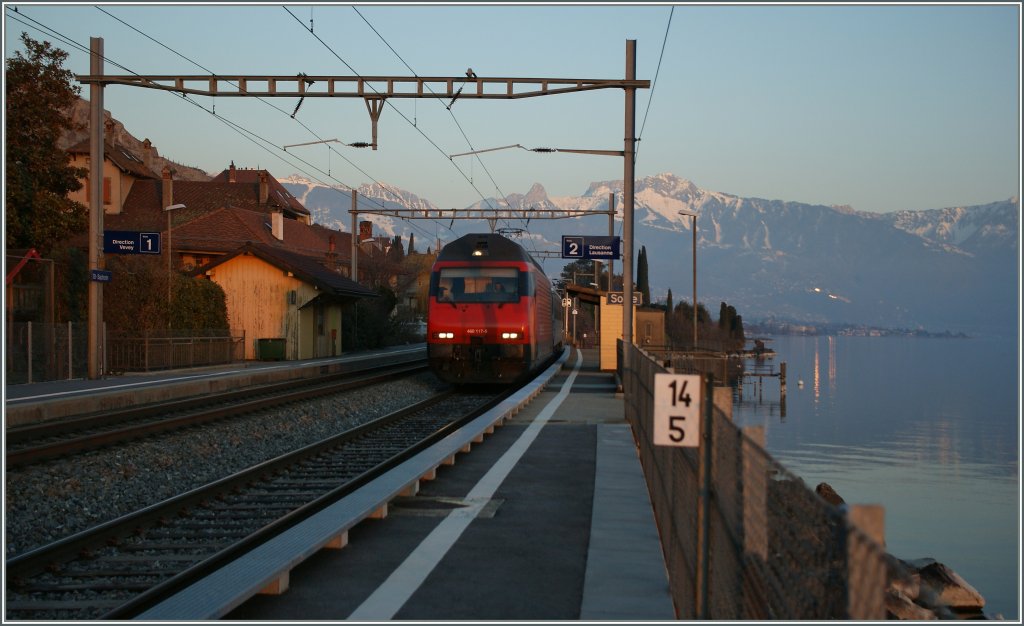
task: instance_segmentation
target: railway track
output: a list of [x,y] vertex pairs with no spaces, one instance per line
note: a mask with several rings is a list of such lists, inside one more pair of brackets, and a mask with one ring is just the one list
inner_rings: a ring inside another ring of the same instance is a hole
[[286,455],[118,519],[7,560],[6,617],[13,620],[127,619],[166,597],[370,481],[393,466],[500,402],[503,396],[462,395],[448,392]]
[[426,359],[374,366],[358,370],[332,374],[302,381],[288,381],[214,395],[189,398],[54,422],[8,429],[6,436],[5,465],[11,469],[67,455],[96,449],[160,433],[233,417],[254,411],[343,392],[352,389],[426,371]]

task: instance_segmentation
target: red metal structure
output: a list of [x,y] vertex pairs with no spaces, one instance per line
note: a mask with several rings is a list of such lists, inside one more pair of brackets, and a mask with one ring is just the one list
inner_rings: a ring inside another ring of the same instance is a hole
[[27,263],[28,261],[33,259],[42,261],[42,258],[34,248],[30,248],[18,263],[6,276],[6,285],[10,285],[14,279]]
[[429,362],[434,372],[443,380],[454,383],[495,383],[512,382],[537,368],[562,347],[561,305],[540,265],[517,243],[497,234],[471,234],[445,245],[432,269],[429,293],[427,336]]

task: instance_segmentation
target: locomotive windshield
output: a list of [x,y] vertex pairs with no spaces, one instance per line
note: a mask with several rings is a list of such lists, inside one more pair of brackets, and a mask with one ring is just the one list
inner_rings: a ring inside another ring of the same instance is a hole
[[438,276],[436,297],[439,302],[472,302],[476,303],[495,302],[514,302],[519,300],[519,271],[515,268],[459,267],[455,268],[442,268]]

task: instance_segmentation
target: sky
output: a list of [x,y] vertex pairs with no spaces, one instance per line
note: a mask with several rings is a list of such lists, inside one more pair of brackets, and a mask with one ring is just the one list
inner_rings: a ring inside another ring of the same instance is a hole
[[[637,178],[669,172],[707,189],[741,196],[851,207],[872,212],[970,206],[1019,197],[1021,183],[1020,78],[1020,3],[953,5],[702,5],[669,4],[487,5],[71,4],[3,3],[5,59],[22,49],[21,32],[69,51],[65,67],[77,74],[89,74],[88,54],[63,41],[69,39],[87,50],[90,37],[103,37],[107,75],[142,74],[464,76],[469,67],[480,77],[625,79],[626,40],[637,40],[637,78],[653,81],[636,95]],[[438,99],[390,99],[380,116],[377,151],[328,143],[288,148],[283,146],[334,138],[346,143],[371,140],[370,114],[359,98],[308,98],[300,104],[295,97],[269,99],[192,97],[136,87],[110,86],[104,91],[105,107],[135,138],[149,138],[163,157],[216,174],[229,166],[267,169],[279,179],[294,175],[349,188],[375,182],[392,184],[445,208],[462,208],[486,198],[526,193],[537,182],[552,196],[582,196],[592,182],[623,179],[622,157],[501,150],[450,159],[450,155],[505,146],[623,150],[625,98],[621,88],[507,100]]]

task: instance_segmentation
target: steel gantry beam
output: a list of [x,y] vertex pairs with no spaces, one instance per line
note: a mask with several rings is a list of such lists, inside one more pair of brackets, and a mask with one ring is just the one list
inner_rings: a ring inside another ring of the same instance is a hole
[[[457,99],[518,99],[604,89],[650,88],[649,80],[618,80],[596,79],[479,77],[469,71],[465,77],[350,76],[297,74],[293,76],[269,75],[108,75],[99,73],[75,76],[79,83],[95,86],[120,85],[166,91],[189,95],[216,97],[236,97],[363,98],[371,120],[372,149],[377,150],[377,124],[385,102],[388,98],[433,98],[449,100],[453,103]],[[468,85],[476,86],[466,91]]]
[[359,208],[356,212],[360,214],[368,214],[386,216],[402,219],[461,220],[476,220],[501,219],[525,221],[543,219],[565,219],[589,216],[614,214],[614,210],[558,209],[502,209],[498,208],[486,209],[434,209],[430,210],[420,209],[375,209]]
[[[650,88],[650,80],[622,80],[555,78],[459,77],[347,76],[327,75],[313,76],[301,74],[292,76],[270,75],[117,75],[92,74],[75,76],[82,84],[122,85],[214,97],[343,97],[371,99],[389,98],[494,99],[516,99],[604,89]],[[466,85],[474,85],[473,89],[465,90]]]

